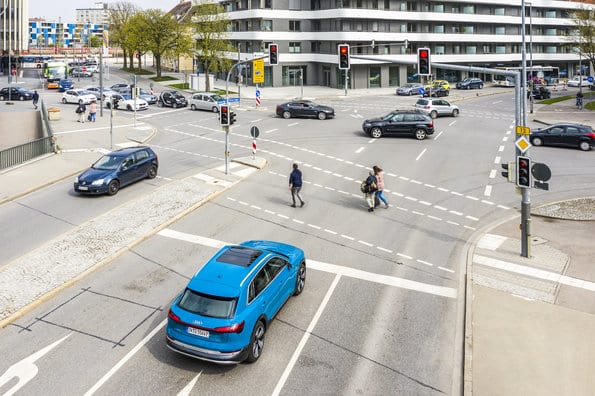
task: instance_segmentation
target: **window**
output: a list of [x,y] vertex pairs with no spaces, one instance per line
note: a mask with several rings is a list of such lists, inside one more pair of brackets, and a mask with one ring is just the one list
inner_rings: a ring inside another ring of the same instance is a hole
[[136,153],[135,154],[135,160],[136,162],[140,162],[150,157],[147,151],[146,150],[142,150]]
[[466,34],[473,34],[474,32],[474,27],[472,26],[464,26],[463,29],[463,33]]
[[271,280],[275,278],[284,268],[287,264],[288,263],[284,260],[278,257],[274,257],[265,265],[264,269],[266,269]]
[[557,47],[555,46],[546,46],[545,49],[545,53],[557,53]]
[[417,32],[417,24],[413,23],[408,23],[407,26],[407,32]]
[[498,54],[505,54],[506,52],[506,46],[504,45],[497,45],[495,48],[495,53]]
[[237,299],[233,298],[217,297],[195,292],[194,290],[186,289],[178,305],[185,310],[200,315],[218,318],[228,318],[233,317],[235,310]]
[[503,26],[499,26],[495,27],[495,34],[498,35],[505,35],[506,33],[506,28]]
[[475,6],[473,5],[467,5],[463,7],[463,13],[466,14],[475,14]]
[[299,42],[289,42],[289,53],[301,53],[301,43]]
[[254,297],[258,296],[268,285],[271,279],[270,280],[269,274],[266,268],[262,268],[257,274],[254,279],[252,283],[254,286]]
[[265,0],[264,3],[264,8],[268,8],[268,9],[272,8],[272,0]]
[[381,73],[380,67],[374,66],[370,66],[369,77],[369,87],[380,87]]
[[434,33],[444,33],[444,25],[435,25],[434,28]]
[[433,7],[433,12],[440,13],[444,13],[444,5],[442,4],[435,4]]
[[299,21],[290,20],[289,23],[289,31],[297,32],[301,31],[301,22]]
[[545,35],[551,36],[555,36],[557,34],[557,30],[554,28],[549,28],[545,30]]
[[271,20],[263,20],[262,23],[262,30],[265,31],[272,31],[272,27],[273,21]]
[[444,55],[445,51],[445,46],[441,45],[436,45],[434,49],[434,53],[437,55]]
[[465,51],[466,54],[476,54],[476,46],[466,46]]
[[556,11],[554,10],[550,10],[545,12],[545,17],[548,18],[556,18]]
[[416,1],[411,1],[407,2],[407,11],[417,11],[418,2]]
[[288,9],[291,10],[300,10],[300,0],[289,0],[289,5]]
[[498,7],[494,9],[494,15],[501,15],[501,16],[505,15],[505,8],[503,7]]

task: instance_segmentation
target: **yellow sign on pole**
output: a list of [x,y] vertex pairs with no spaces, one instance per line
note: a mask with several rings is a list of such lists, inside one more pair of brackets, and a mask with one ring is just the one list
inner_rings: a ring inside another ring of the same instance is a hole
[[516,128],[516,134],[521,135],[530,135],[530,129],[529,127],[517,125]]
[[255,59],[253,62],[253,83],[257,84],[260,83],[264,83],[264,60],[262,59]]

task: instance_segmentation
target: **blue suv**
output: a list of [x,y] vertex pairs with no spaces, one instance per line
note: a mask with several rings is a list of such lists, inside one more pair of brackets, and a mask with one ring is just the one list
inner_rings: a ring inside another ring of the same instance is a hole
[[253,240],[236,245],[224,247],[214,255],[190,281],[180,295],[176,297],[169,310],[166,337],[167,346],[176,352],[210,362],[234,364],[246,361],[252,363],[260,357],[264,346],[264,336],[269,324],[290,296],[300,294],[305,286],[306,274],[306,261],[304,253],[300,248],[283,243],[263,240]]

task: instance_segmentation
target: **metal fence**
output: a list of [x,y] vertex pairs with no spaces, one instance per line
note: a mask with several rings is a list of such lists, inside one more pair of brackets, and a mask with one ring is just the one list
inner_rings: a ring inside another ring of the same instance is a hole
[[54,141],[52,132],[48,118],[45,104],[41,100],[41,114],[42,134],[44,137],[36,140],[6,149],[0,151],[0,169],[5,169],[31,160],[39,156],[47,154],[55,151]]

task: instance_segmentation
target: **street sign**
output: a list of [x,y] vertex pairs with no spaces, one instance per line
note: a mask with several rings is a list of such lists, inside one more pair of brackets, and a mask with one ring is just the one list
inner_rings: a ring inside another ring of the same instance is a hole
[[421,96],[422,95],[425,93],[425,89],[422,87],[421,86],[418,90],[418,92]]
[[550,180],[551,176],[551,171],[549,167],[545,164],[541,163],[533,163],[533,165],[531,169],[531,172],[534,178],[538,181],[542,182],[546,182]]
[[250,133],[253,138],[257,138],[259,135],[259,131],[258,127],[254,126],[252,126],[250,132]]
[[522,137],[517,140],[516,139],[515,146],[523,153],[525,153],[530,147],[531,146],[527,139],[526,140],[525,136],[522,136]]
[[257,84],[260,83],[264,83],[264,59],[255,59],[253,62],[253,83]]
[[516,128],[516,134],[521,135],[530,135],[530,129],[529,127],[517,125]]
[[589,76],[588,75],[587,80],[589,83],[593,83],[595,80],[593,76]]

